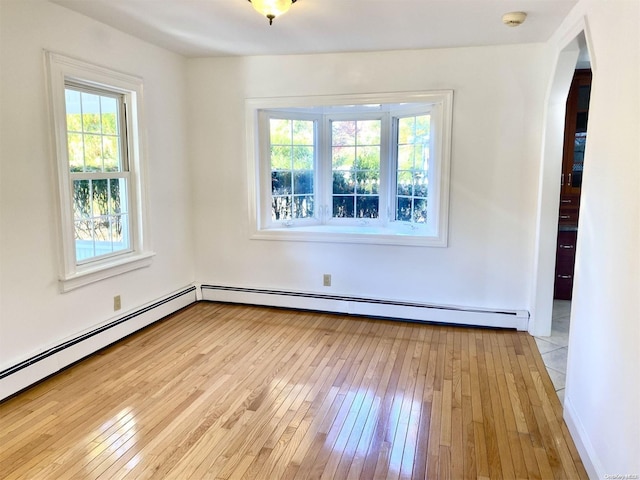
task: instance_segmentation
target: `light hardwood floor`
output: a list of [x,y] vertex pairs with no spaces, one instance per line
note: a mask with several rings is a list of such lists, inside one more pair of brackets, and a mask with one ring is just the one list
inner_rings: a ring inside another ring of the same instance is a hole
[[588,478],[562,418],[562,409],[532,336],[522,332],[426,325],[325,314],[200,302],[88,358],[65,371],[0,404],[0,477],[7,479],[127,478],[224,479],[391,479],[406,478],[575,479]]

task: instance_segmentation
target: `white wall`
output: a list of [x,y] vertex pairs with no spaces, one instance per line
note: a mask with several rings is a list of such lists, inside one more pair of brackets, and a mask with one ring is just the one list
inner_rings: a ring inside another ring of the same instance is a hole
[[[185,59],[58,6],[42,1],[1,0],[0,5],[1,125],[0,159],[1,165],[0,276],[0,371],[114,317],[113,295],[121,294],[122,313],[168,294],[192,283],[194,277],[190,230],[191,226],[188,163],[186,158]],[[55,207],[56,194],[55,171],[49,135],[51,131],[47,109],[43,48],[143,77],[147,123],[148,169],[147,174],[153,248],[157,254],[151,267],[128,273],[63,294],[58,292],[58,245]]]
[[[506,46],[393,52],[203,59],[188,61],[189,109],[193,171],[197,280],[204,283],[350,295],[451,305],[529,310],[535,224],[536,179],[538,170],[544,96],[549,68],[544,65],[543,45]],[[244,98],[424,90],[454,89],[454,101],[449,248],[432,248],[249,240],[245,147]],[[322,273],[332,273],[333,287],[322,287]]]
[[592,478],[618,474],[640,474],[640,270],[640,34],[640,3],[633,1],[582,1],[565,22],[552,42],[557,42],[585,14],[591,59],[594,68],[581,203],[565,397],[565,417],[584,457],[588,456]]

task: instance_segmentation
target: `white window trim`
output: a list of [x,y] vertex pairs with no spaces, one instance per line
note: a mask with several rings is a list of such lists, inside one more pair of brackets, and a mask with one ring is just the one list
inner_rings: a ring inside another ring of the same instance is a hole
[[[152,250],[144,178],[146,156],[144,139],[143,82],[141,78],[54,53],[44,51],[48,77],[48,91],[52,129],[52,142],[56,159],[58,193],[57,204],[60,245],[60,289],[64,292],[126,272],[149,266],[155,254]],[[130,179],[129,183],[131,202],[131,251],[80,264],[76,262],[73,215],[67,145],[65,91],[65,86],[68,81],[121,93],[126,97],[129,110],[127,120]]]
[[[262,98],[247,99],[245,103],[247,150],[247,168],[250,233],[250,239],[393,245],[446,247],[448,243],[449,194],[452,126],[453,90],[439,90],[435,91],[347,95]],[[337,225],[333,224],[272,227],[264,217],[259,205],[266,200],[270,205],[270,186],[265,180],[265,170],[260,168],[260,157],[263,152],[258,133],[261,110],[294,108],[326,107],[344,105],[397,104],[402,103],[428,103],[434,106],[432,113],[440,116],[439,122],[432,122],[433,159],[434,158],[433,180],[437,186],[437,193],[429,198],[429,211],[435,218],[430,229],[423,228],[404,222],[393,222],[393,226],[367,225]]]

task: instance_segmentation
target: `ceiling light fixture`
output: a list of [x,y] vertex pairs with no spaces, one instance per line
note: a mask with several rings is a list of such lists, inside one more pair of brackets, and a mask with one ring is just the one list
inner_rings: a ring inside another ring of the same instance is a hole
[[525,20],[528,15],[524,12],[510,12],[503,15],[502,20],[504,24],[510,27],[515,27],[521,25]]
[[285,13],[290,9],[291,5],[298,0],[249,0],[255,10],[264,16],[269,20],[269,24],[272,25],[274,19],[279,16]]

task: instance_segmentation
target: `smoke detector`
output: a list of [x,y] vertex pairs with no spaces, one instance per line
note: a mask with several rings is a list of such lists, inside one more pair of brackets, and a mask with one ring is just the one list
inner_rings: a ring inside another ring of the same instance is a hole
[[515,27],[521,25],[525,20],[528,15],[524,12],[510,12],[503,15],[502,20],[504,24],[510,27]]

